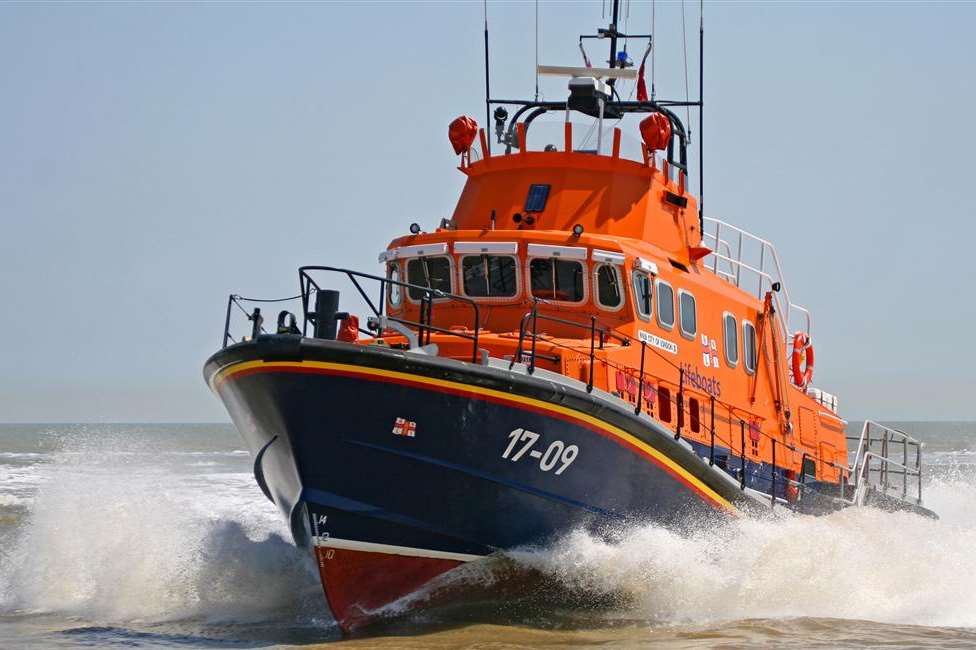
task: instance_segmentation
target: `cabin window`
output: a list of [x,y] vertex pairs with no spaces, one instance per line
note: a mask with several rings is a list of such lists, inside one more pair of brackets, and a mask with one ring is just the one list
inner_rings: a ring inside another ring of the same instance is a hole
[[699,433],[701,428],[700,422],[701,412],[700,403],[697,398],[693,397],[689,399],[689,416],[690,428],[693,433]]
[[601,264],[597,269],[597,301],[600,306],[610,309],[619,309],[623,303],[623,288],[620,281],[620,275],[616,266],[611,264]]
[[[409,284],[447,292],[451,292],[452,287],[451,278],[451,260],[445,256],[436,256],[434,257],[422,257],[411,259],[407,262],[407,280]],[[409,287],[407,291],[408,297],[414,300],[420,300],[425,292],[419,287]]]
[[696,335],[697,329],[696,300],[692,294],[683,290],[679,290],[680,329],[683,336],[690,339],[694,339]]
[[466,256],[462,258],[463,291],[468,297],[514,297],[517,293],[517,264],[515,258],[508,256],[480,255],[478,256]]
[[726,361],[729,367],[736,367],[738,363],[738,326],[735,316],[726,311],[723,315],[724,346]]
[[656,283],[657,299],[657,316],[658,324],[663,328],[669,330],[673,329],[675,317],[674,310],[674,294],[673,289],[668,283],[658,279]]
[[531,291],[534,297],[550,300],[565,302],[582,302],[584,298],[583,264],[579,262],[554,258],[537,258],[530,261]]
[[742,327],[743,347],[743,358],[745,370],[750,374],[755,373],[757,361],[757,352],[756,331],[754,325],[747,321],[743,321]]
[[635,305],[638,315],[642,318],[649,319],[652,312],[652,284],[650,278],[646,273],[635,271],[633,275],[633,288]]
[[387,269],[387,278],[391,281],[387,286],[387,292],[389,304],[393,307],[399,306],[402,301],[402,287],[395,283],[401,282],[399,263],[393,262],[388,264]]
[[669,424],[672,418],[671,413],[670,389],[663,387],[658,387],[658,412],[660,420]]

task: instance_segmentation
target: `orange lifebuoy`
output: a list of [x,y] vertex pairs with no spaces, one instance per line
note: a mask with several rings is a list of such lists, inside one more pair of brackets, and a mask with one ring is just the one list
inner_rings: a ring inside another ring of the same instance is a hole
[[812,379],[814,368],[814,349],[807,334],[803,332],[796,332],[793,337],[792,368],[793,383],[798,387],[805,390],[809,385]]

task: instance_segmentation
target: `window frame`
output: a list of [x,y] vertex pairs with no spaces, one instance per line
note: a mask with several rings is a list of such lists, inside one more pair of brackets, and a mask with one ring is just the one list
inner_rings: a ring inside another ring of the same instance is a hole
[[[654,298],[658,305],[656,320],[658,326],[667,331],[673,331],[675,324],[676,311],[675,306],[675,294],[673,285],[666,281],[660,278],[655,278],[654,287]],[[660,285],[667,286],[671,293],[672,321],[669,325],[661,320],[661,310],[660,308],[661,302],[659,290]]]
[[[403,304],[404,296],[406,293],[406,287],[392,284],[387,284],[386,298],[388,307],[392,309],[399,309]],[[397,274],[396,282],[404,282],[403,277],[403,271],[398,260],[388,260],[386,270],[386,279],[393,280],[391,276],[391,271],[396,270]],[[399,297],[395,302],[392,298],[392,293],[395,289],[399,293]]]
[[[411,261],[423,259],[440,258],[442,257],[447,259],[449,264],[449,270],[448,275],[451,286],[447,293],[454,294],[454,285],[456,278],[456,268],[454,256],[446,253],[440,253],[431,255],[420,255],[403,258],[404,263],[403,268],[405,283],[410,284],[408,266]],[[410,296],[410,287],[404,287],[406,298],[409,302],[415,305],[419,305],[422,299],[415,299]],[[436,302],[441,301],[441,302],[451,300],[448,297],[436,298],[432,299]]]
[[[758,365],[758,353],[759,347],[756,328],[754,323],[743,318],[741,325],[742,333],[742,349],[743,367],[747,374],[751,375],[755,375]],[[746,359],[746,340],[745,331],[747,325],[753,331],[753,339],[755,352],[753,361],[754,363],[754,367],[750,369]]]
[[576,263],[581,265],[584,280],[582,284],[583,295],[581,301],[570,301],[558,300],[550,298],[541,298],[551,304],[577,307],[586,304],[590,301],[589,290],[589,283],[585,279],[589,271],[587,260],[568,257],[564,257],[557,255],[536,255],[532,256],[527,256],[525,262],[525,271],[526,283],[525,288],[527,297],[531,299],[535,297],[532,285],[532,278],[531,265],[533,260],[550,260]]
[[[522,296],[523,287],[521,283],[522,275],[522,271],[519,258],[517,254],[503,254],[483,253],[463,253],[458,255],[457,266],[459,295],[481,302],[494,303],[502,303],[517,302],[521,300]],[[464,276],[464,259],[470,257],[482,257],[485,256],[513,259],[515,271],[515,293],[511,296],[473,296],[468,294],[465,287]]]
[[[626,305],[627,288],[623,280],[622,265],[610,262],[594,262],[592,273],[594,302],[600,309],[611,312],[620,312]],[[615,306],[610,306],[603,303],[600,299],[599,272],[602,267],[609,267],[615,273],[620,296],[619,304]]]
[[[724,311],[722,317],[723,347],[725,359],[729,368],[737,368],[741,358],[739,342],[739,323],[736,315],[728,311]],[[726,323],[730,317],[734,324],[733,330],[735,338],[735,343],[736,359],[733,360],[729,358],[728,331]]]
[[[650,322],[654,313],[655,297],[655,289],[654,276],[647,272],[639,269],[632,269],[631,289],[635,308],[635,313],[640,320]],[[648,314],[643,314],[640,309],[639,294],[637,287],[637,281],[640,275],[646,277],[650,291],[650,308]]]
[[[688,290],[679,288],[677,292],[677,319],[679,332],[685,338],[691,340],[695,340],[698,332],[697,329],[698,322],[697,313],[697,300],[692,292]],[[683,316],[684,312],[682,301],[682,296],[689,296],[692,300],[695,325],[695,332],[687,332],[684,328]]]

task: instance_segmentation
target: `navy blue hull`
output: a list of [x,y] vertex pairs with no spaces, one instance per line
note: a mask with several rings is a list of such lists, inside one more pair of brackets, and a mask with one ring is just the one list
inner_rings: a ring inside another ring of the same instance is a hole
[[256,343],[233,346],[215,355],[206,366],[208,376],[255,455],[258,480],[289,520],[298,544],[326,541],[341,548],[413,549],[430,556],[465,559],[523,545],[539,544],[579,527],[604,533],[638,521],[670,525],[730,515],[743,500],[737,487],[666,430],[624,408],[611,407],[585,392],[521,374],[448,360],[332,342],[269,337]]

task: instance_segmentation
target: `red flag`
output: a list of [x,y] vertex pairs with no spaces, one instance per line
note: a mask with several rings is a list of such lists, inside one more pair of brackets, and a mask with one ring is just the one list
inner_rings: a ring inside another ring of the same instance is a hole
[[642,102],[648,101],[648,95],[644,75],[645,65],[643,59],[638,71],[637,92],[637,101]]

